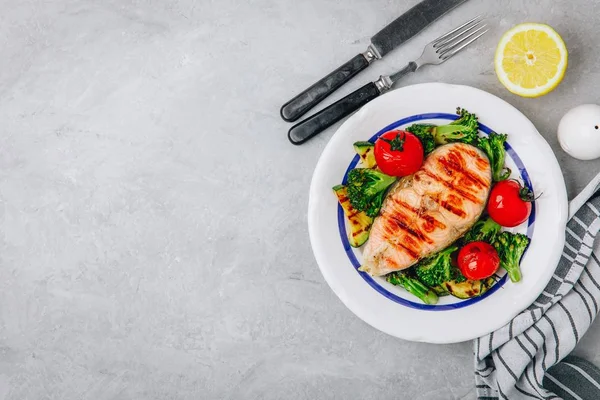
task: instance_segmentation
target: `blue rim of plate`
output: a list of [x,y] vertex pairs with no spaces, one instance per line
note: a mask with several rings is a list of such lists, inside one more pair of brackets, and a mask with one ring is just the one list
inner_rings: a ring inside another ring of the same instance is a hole
[[[494,293],[502,287],[507,282],[507,276],[506,274],[500,279],[486,292],[483,295],[455,303],[438,305],[430,305],[414,302],[401,297],[387,290],[382,286],[366,272],[359,271],[360,264],[349,242],[347,233],[344,213],[342,208],[338,203],[338,222],[340,237],[345,251],[351,263],[359,275],[375,290],[390,300],[405,306],[416,309],[432,311],[446,311],[466,307],[481,301]],[[414,115],[397,121],[387,126],[379,131],[368,140],[373,143],[384,133],[407,124],[422,120],[437,119],[456,120],[459,116],[455,114],[439,113],[428,113]],[[525,186],[533,192],[533,188],[527,171],[522,161],[512,147],[506,141],[505,148],[507,153],[517,166]],[[532,204],[532,210],[528,221],[527,236],[531,239],[533,234],[536,210],[534,201]],[[344,175],[342,184],[346,184],[348,172],[357,166],[360,157],[356,155],[351,162]],[[493,130],[483,124],[479,123],[479,129],[488,136]]]

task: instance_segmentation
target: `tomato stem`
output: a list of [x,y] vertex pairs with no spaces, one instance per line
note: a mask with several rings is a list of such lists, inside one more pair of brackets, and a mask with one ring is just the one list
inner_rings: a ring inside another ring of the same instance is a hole
[[521,200],[527,202],[533,202],[539,198],[543,193],[541,193],[537,197],[533,194],[535,193],[519,181],[515,179],[509,179],[515,182],[519,185],[519,189],[518,193]]
[[390,146],[390,150],[395,151],[404,151],[404,147],[405,139],[404,135],[401,135],[401,133],[397,133],[395,138],[390,140],[389,139],[381,138],[381,140],[389,144]]

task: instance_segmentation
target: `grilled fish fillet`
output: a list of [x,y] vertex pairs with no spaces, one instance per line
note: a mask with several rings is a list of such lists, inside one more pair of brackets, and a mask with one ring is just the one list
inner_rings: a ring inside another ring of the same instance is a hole
[[363,253],[363,264],[362,269],[375,276],[379,276],[410,267],[418,261],[447,247],[473,226],[483,212],[491,186],[491,168],[487,156],[476,147],[461,143],[453,143],[436,148],[426,159],[420,170],[413,175],[403,178],[393,187],[383,203],[380,215],[375,220],[370,233],[369,239]]

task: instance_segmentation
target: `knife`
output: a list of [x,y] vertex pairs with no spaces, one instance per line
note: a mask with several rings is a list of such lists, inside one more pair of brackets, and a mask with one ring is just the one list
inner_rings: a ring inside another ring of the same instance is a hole
[[295,121],[357,74],[368,67],[372,62],[383,57],[392,50],[410,39],[440,17],[467,0],[424,0],[413,7],[373,36],[367,50],[363,53],[357,55],[341,66],[283,105],[280,111],[282,119],[288,122]]

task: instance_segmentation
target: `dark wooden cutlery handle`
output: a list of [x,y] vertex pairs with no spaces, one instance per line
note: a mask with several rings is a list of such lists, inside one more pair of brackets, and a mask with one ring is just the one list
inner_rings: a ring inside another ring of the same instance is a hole
[[302,144],[336,122],[355,111],[381,94],[374,82],[369,83],[317,113],[295,125],[288,131],[288,137],[291,142],[296,145]]
[[340,67],[323,78],[282,106],[281,111],[281,116],[285,121],[290,122],[295,121],[361,71],[369,66],[369,62],[363,54],[358,54]]

